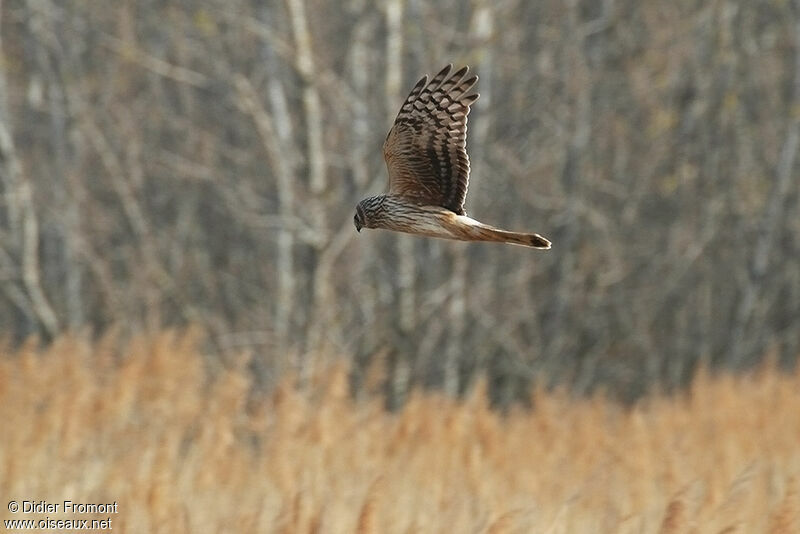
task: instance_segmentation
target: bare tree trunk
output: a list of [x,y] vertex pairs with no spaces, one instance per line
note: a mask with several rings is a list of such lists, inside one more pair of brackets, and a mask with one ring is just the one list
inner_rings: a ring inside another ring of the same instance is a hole
[[[404,4],[403,0],[388,0],[385,5],[385,17],[387,30],[386,51],[386,82],[385,91],[388,114],[391,121],[395,117],[401,103],[401,97],[400,85],[402,78],[402,59],[403,41],[402,24]],[[416,269],[414,251],[414,239],[408,236],[401,235],[397,236],[399,296],[399,323],[401,332],[405,337],[413,332],[416,323],[415,312],[416,302],[415,281]]]
[[[371,41],[375,39],[375,18],[363,17],[355,30],[349,57],[352,84],[354,93],[353,104],[353,121],[352,140],[350,144],[350,166],[357,191],[363,193],[371,182],[368,161],[369,155],[376,145],[371,129],[368,101]],[[360,303],[365,317],[376,317],[378,295],[376,289],[379,280],[374,278],[361,286],[361,296]],[[374,277],[372,266],[376,265],[377,257],[374,247],[361,247],[359,258],[359,271]],[[365,328],[361,333],[363,347],[368,355],[377,351],[379,337],[373,328]],[[385,172],[380,172],[380,178],[385,180]]]
[[[465,358],[466,348],[465,342],[467,307],[467,282],[469,258],[468,251],[461,245],[447,247],[452,261],[452,271],[449,275],[450,279],[450,300],[448,309],[449,323],[449,334],[444,356],[444,390],[451,395],[456,396],[461,389],[461,375],[459,365]],[[481,2],[475,9],[471,25],[472,34],[483,50],[479,60],[474,66],[481,79],[479,106],[484,109],[490,109],[492,98],[491,86],[492,50],[491,40],[494,33],[494,15],[491,4]],[[491,114],[485,114],[475,125],[469,138],[469,145],[471,172],[483,179],[489,178],[484,161],[485,148],[488,144],[488,133],[492,120]]]
[[[302,79],[302,97],[306,121],[308,148],[307,152],[309,168],[309,183],[312,194],[319,195],[323,193],[327,187],[326,174],[325,154],[323,141],[322,114],[320,100],[316,85],[316,70],[312,48],[312,43],[305,11],[304,0],[287,0],[296,49],[296,67]],[[319,228],[324,228],[324,214],[318,214],[322,218],[316,222]]]
[[[385,88],[386,106],[390,120],[394,119],[401,103],[402,94],[400,88],[403,71],[402,65],[403,39],[403,23],[404,0],[387,0],[384,9],[387,35],[386,42],[386,83]],[[396,237],[397,241],[398,267],[399,327],[401,336],[406,339],[413,335],[416,323],[416,269],[413,237],[401,235]],[[408,354],[400,354],[396,360],[392,375],[391,395],[394,399],[401,398],[407,392],[410,375]]]
[[[581,162],[591,134],[591,73],[584,56],[584,44],[582,39],[578,39],[567,49],[572,67],[575,107],[571,136],[565,149],[561,180],[566,203],[564,217],[564,231],[558,238],[559,247],[562,252],[559,262],[558,280],[555,295],[555,306],[550,331],[550,341],[547,352],[548,364],[556,365],[565,356],[564,351],[573,339],[568,333],[569,329],[565,327],[568,321],[567,315],[572,302],[572,285],[575,281],[575,272],[577,260],[575,246],[578,240],[578,222],[580,203]],[[575,29],[575,33],[579,33],[579,7],[577,2],[570,2],[570,26]]]
[[[35,316],[42,334],[49,338],[54,337],[60,327],[57,316],[46,295],[41,283],[39,259],[39,223],[35,209],[31,181],[24,176],[15,147],[8,110],[7,84],[5,78],[5,71],[0,67],[0,162],[4,162],[0,171],[0,179],[3,184],[5,205],[8,215],[8,240],[19,258],[17,275],[21,278],[25,298],[12,298],[18,305],[24,303],[31,305],[29,311]],[[4,59],[2,44],[2,36],[0,36],[0,60]],[[11,289],[7,293],[21,297],[20,292]],[[0,17],[3,12],[0,0]]]
[[[401,95],[400,88],[402,77],[402,57],[403,39],[402,30],[403,0],[388,0],[385,5],[385,18],[387,29],[386,52],[386,80],[385,84],[386,106],[389,118],[393,120],[399,108]],[[399,321],[401,333],[408,336],[413,330],[415,323],[415,278],[414,240],[410,237],[401,235],[397,237],[399,293]]]
[[8,192],[6,201],[9,211],[18,213],[21,217],[21,226],[16,237],[10,238],[18,244],[18,253],[20,257],[18,269],[31,310],[38,321],[42,333],[49,338],[53,338],[60,328],[58,319],[44,291],[40,277],[41,272],[39,262],[39,224],[34,206],[30,180],[22,176],[12,137],[4,117],[0,117],[0,160],[7,162],[2,173],[5,177],[5,188]]
[[[302,99],[305,119],[307,148],[306,153],[309,176],[309,188],[312,200],[308,210],[314,230],[318,233],[319,239],[316,245],[317,254],[327,242],[330,233],[327,226],[325,205],[323,196],[327,188],[325,150],[323,141],[322,112],[320,99],[316,84],[317,83],[311,35],[309,31],[305,8],[304,0],[286,0],[290,18],[296,51],[296,68],[301,78],[302,88]],[[332,293],[328,277],[322,273],[315,272],[313,276],[313,294],[308,326],[308,346],[315,349],[319,348],[329,327],[330,314],[333,310]],[[320,269],[318,264],[315,269]]]
[[[57,196],[59,209],[63,209],[64,215],[60,224],[56,228],[60,238],[59,246],[62,252],[62,261],[60,265],[51,267],[50,271],[59,270],[63,273],[64,281],[62,295],[67,326],[74,329],[84,324],[85,318],[84,308],[83,271],[78,255],[78,245],[80,241],[80,225],[81,215],[79,201],[82,195],[78,181],[66,173],[69,166],[68,157],[66,121],[69,111],[62,81],[58,67],[66,65],[69,60],[63,48],[51,53],[60,55],[51,62],[48,52],[41,39],[37,39],[35,47],[35,55],[38,68],[45,80],[48,99],[47,104],[50,117],[50,141],[53,148],[50,177],[52,181],[52,188],[59,192]],[[58,29],[53,29],[52,34],[58,38]],[[36,23],[32,22],[31,27],[37,27]]]
[[[285,222],[294,216],[295,205],[293,185],[294,168],[292,154],[289,149],[292,135],[285,94],[279,77],[271,76],[268,85],[268,93],[275,120],[276,130],[281,149],[284,155],[281,167],[287,168],[277,173],[279,212]],[[284,347],[289,343],[291,322],[295,295],[294,234],[284,225],[278,231],[277,269],[278,277],[278,291],[275,327],[279,341]]]
[[[0,59],[4,60],[0,68],[0,148],[2,157],[1,161],[5,163],[2,176],[3,182],[4,205],[7,212],[6,220],[9,235],[16,236],[20,235],[21,221],[20,206],[17,198],[19,185],[21,178],[21,168],[14,149],[14,145],[10,127],[10,119],[8,107],[8,86],[6,80],[6,62],[3,50],[3,35],[0,35]],[[0,0],[0,22],[2,22],[3,8],[3,0]]]
[[[288,155],[287,143],[290,132],[285,110],[276,114],[283,117],[282,121],[275,121],[263,106],[254,88],[244,76],[238,76],[236,80],[236,86],[244,108],[252,117],[263,144],[266,155],[277,182],[279,212],[283,223],[278,229],[276,266],[278,290],[275,305],[275,334],[283,347],[288,341],[289,321],[293,303],[295,281],[293,263],[294,236],[287,223],[295,216],[293,212],[294,206],[293,175]],[[281,110],[285,102],[282,88],[276,76],[271,76],[269,91],[274,108]]]
[[[784,219],[784,209],[792,180],[798,178],[794,172],[796,156],[800,142],[800,117],[795,113],[790,115],[788,127],[775,172],[776,176],[769,199],[764,208],[758,239],[755,244],[747,282],[740,299],[734,323],[729,354],[733,365],[738,366],[744,364],[749,352],[757,347],[751,338],[754,335],[750,325],[757,300],[761,291],[773,246]],[[795,26],[795,61],[791,110],[800,106],[800,21]]]
[[457,250],[453,255],[453,270],[450,274],[450,300],[448,309],[449,323],[449,333],[447,346],[444,352],[443,388],[446,393],[452,396],[458,395],[461,387],[460,367],[459,363],[464,360],[464,347],[463,338],[465,331],[466,301],[466,277],[468,261],[464,250],[460,250],[461,254]]

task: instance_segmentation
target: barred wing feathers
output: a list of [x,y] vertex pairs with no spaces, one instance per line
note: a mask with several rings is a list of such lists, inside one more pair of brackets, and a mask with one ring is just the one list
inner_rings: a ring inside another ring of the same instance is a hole
[[448,65],[428,82],[426,75],[416,84],[403,104],[383,146],[383,150],[389,174],[389,193],[401,196],[418,204],[437,205],[462,215],[467,192],[470,168],[466,145],[467,118],[471,106],[479,97],[477,93],[467,94],[477,81],[478,76],[466,77],[468,70],[466,66],[451,74],[452,65]]

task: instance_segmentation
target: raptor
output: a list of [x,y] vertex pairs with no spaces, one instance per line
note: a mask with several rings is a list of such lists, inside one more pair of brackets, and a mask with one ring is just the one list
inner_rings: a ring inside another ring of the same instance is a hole
[[480,95],[470,92],[478,80],[477,76],[468,76],[468,66],[453,72],[453,65],[448,65],[430,80],[425,76],[416,84],[404,102],[383,146],[383,152],[389,175],[389,189],[387,194],[368,197],[358,202],[354,219],[355,228],[360,232],[362,228],[383,229],[425,236],[458,240],[500,242],[541,249],[549,249],[551,244],[549,240],[536,233],[513,232],[485,224],[466,215],[464,207],[469,181],[470,165],[466,147],[467,118],[471,106]]

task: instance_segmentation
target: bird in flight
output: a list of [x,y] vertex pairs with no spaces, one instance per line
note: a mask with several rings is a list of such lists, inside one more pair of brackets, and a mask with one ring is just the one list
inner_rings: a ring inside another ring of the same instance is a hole
[[383,151],[389,174],[389,190],[387,194],[365,198],[358,203],[354,219],[355,228],[360,232],[362,228],[384,229],[432,237],[468,241],[501,242],[541,249],[550,249],[550,241],[538,234],[506,231],[480,222],[467,216],[463,209],[468,187],[470,167],[466,146],[467,117],[471,106],[479,97],[478,93],[467,94],[478,81],[478,76],[467,77],[468,66],[453,72],[453,65],[448,65],[428,82],[428,76],[423,76],[410,92],[385,140]]

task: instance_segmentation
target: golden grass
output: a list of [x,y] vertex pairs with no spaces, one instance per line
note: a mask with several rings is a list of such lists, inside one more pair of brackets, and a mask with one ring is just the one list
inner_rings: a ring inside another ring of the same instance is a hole
[[503,417],[488,409],[481,385],[462,403],[434,394],[415,393],[400,413],[385,414],[378,398],[354,402],[347,394],[346,369],[337,366],[315,377],[305,394],[285,380],[272,395],[254,396],[243,365],[210,374],[195,337],[168,334],[135,340],[119,351],[111,340],[92,344],[78,337],[64,337],[40,354],[30,347],[0,355],[0,487],[2,519],[43,516],[10,515],[5,506],[8,500],[119,502],[119,513],[112,517],[115,532],[425,533],[432,532],[551,533],[760,533],[800,532],[800,373],[785,375],[767,369],[744,377],[699,375],[685,396],[651,398],[628,410],[602,398],[575,400],[558,393],[535,392],[532,411],[516,410]]

